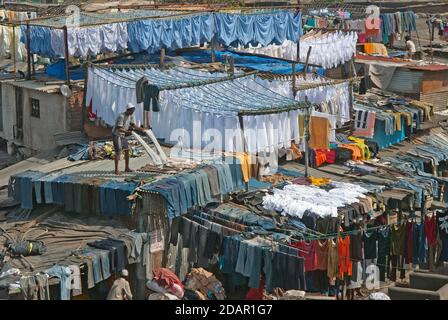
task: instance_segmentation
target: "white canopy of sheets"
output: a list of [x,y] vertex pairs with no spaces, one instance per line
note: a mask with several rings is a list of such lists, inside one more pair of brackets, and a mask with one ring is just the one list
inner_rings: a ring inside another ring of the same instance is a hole
[[[350,89],[349,82],[345,82],[335,84],[322,86],[298,91],[294,100],[301,101],[305,101],[306,96],[311,103],[322,104],[324,113],[336,116],[338,123],[344,123],[350,121]],[[257,77],[256,82],[279,94],[292,99],[293,95],[292,87],[290,81],[280,80],[274,80],[270,81]],[[328,79],[321,77],[317,77],[308,73],[305,77],[298,77],[296,83],[299,88],[301,84],[318,84],[328,82]]]
[[[299,61],[306,61],[307,54],[309,47],[312,47],[309,63],[319,65],[327,69],[334,68],[350,60],[356,52],[356,45],[358,36],[356,32],[348,32],[336,31],[338,32],[326,33],[321,35],[305,36],[300,39],[300,46]],[[241,46],[237,48],[239,51],[251,53],[269,55],[267,56],[292,60],[297,60],[297,43],[287,39],[282,45],[269,45],[265,47],[258,46],[245,48]]]
[[359,202],[359,198],[364,198],[368,190],[356,185],[348,183],[332,182],[330,186],[335,187],[328,191],[315,186],[295,185],[296,184],[287,185],[282,189],[274,189],[274,193],[266,195],[263,199],[263,205],[265,209],[278,211],[285,216],[287,215],[300,218],[304,215],[305,211],[309,211],[323,217],[331,216],[336,218],[338,214],[337,209],[348,204]]

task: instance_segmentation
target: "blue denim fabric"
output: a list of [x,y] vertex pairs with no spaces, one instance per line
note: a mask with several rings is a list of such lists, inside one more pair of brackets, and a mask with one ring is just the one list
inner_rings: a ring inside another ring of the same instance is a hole
[[187,212],[187,202],[183,184],[181,181],[175,178],[169,178],[164,180],[164,184],[165,183],[172,186],[175,194],[177,194],[177,198],[179,199],[179,215],[184,214]]
[[94,279],[94,283],[96,284],[103,280],[102,274],[101,272],[102,268],[101,266],[100,257],[97,253],[93,252],[86,252],[85,255],[92,258],[93,272]]
[[167,214],[170,219],[180,215],[179,196],[178,192],[174,192],[173,186],[165,184],[159,181],[153,184],[149,184],[142,186],[143,190],[151,191],[159,193],[166,201],[167,210]]
[[14,191],[13,195],[14,199],[21,203],[21,208],[26,209],[33,209],[34,184],[34,181],[39,181],[37,180],[45,174],[37,171],[26,171],[19,174],[14,177]]
[[69,268],[57,265],[55,265],[50,269],[45,272],[50,276],[52,276],[56,277],[60,279],[60,294],[61,292],[60,299],[63,300],[70,300],[71,280],[71,272]]
[[234,157],[225,157],[224,162],[229,165],[229,167],[231,172],[234,189],[234,191],[243,189],[244,185],[242,173],[242,168],[240,160]]
[[270,294],[273,290],[272,280],[273,278],[272,269],[273,271],[272,261],[273,255],[271,249],[267,248],[263,248],[263,271],[265,275],[265,281],[266,291]]
[[127,182],[111,180],[104,183],[99,186],[100,200],[100,210],[102,214],[109,215],[131,215],[131,204],[126,198],[133,193],[137,186],[137,183],[133,182]]
[[199,170],[198,172],[201,176],[204,193],[206,204],[211,202],[212,200],[211,192],[210,187],[208,176],[206,172],[202,170]]
[[249,181],[249,191],[253,190],[262,189],[266,189],[271,187],[272,185],[271,183],[267,182],[262,182],[257,180],[253,178],[252,177]]
[[183,188],[185,193],[186,204],[187,208],[189,208],[193,207],[194,203],[193,202],[191,188],[189,179],[185,175],[182,175],[177,177],[177,179],[183,184]]
[[415,206],[418,208],[420,208],[423,200],[424,190],[423,188],[415,185],[405,180],[401,180],[397,182],[394,185],[398,187],[402,187],[402,188],[411,190],[415,191]]
[[413,264],[415,264],[422,265],[426,260],[427,247],[426,242],[426,238],[424,230],[423,224],[415,224],[414,229],[414,237],[413,260]]
[[36,203],[39,204],[43,203],[42,194],[42,182],[38,180],[33,182],[34,188],[35,193]]
[[199,206],[203,206],[207,204],[203,186],[202,177],[199,172],[193,172],[192,174],[194,175],[196,184],[196,188],[198,197],[198,204]]
[[[108,279],[111,275],[110,258],[109,259],[110,251],[98,249],[91,249],[89,248],[88,250],[93,253],[97,255],[100,259],[101,265],[101,272],[103,280],[104,280]],[[93,262],[94,274],[94,279],[98,277],[100,275],[95,275],[95,265]]]

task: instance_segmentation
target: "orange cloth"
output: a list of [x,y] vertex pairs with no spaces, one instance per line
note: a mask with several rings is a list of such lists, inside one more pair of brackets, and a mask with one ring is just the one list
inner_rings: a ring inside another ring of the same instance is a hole
[[360,147],[356,145],[352,144],[340,144],[339,147],[347,149],[352,150],[352,160],[361,160],[362,158],[362,151]]
[[344,274],[348,274],[346,275],[350,276],[352,275],[352,262],[350,258],[350,236],[346,236],[345,239],[341,237],[339,237],[338,244],[338,250],[339,258],[338,263],[339,275],[341,279],[344,279]]
[[322,117],[310,116],[310,133],[309,148],[316,149],[330,149],[330,124],[328,119]]
[[365,43],[364,46],[364,52],[371,55],[376,54],[374,55],[388,56],[388,53],[386,47],[385,48],[384,44],[376,43]]
[[316,149],[315,151],[316,157],[316,166],[318,167],[320,166],[326,162],[327,154],[327,150],[323,149],[325,150]]

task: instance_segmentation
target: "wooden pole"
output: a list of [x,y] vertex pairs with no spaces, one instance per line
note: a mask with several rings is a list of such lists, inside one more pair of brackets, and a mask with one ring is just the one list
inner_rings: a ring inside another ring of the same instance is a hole
[[233,76],[235,73],[234,58],[233,56],[229,56],[229,60],[230,74]]
[[166,54],[165,48],[162,48],[160,52],[160,67],[164,67],[165,59],[165,52]]
[[214,49],[215,51],[215,45],[216,41],[215,36],[213,36],[211,42],[211,62],[214,63],[216,59]]
[[[242,115],[238,115],[239,123],[241,132],[243,147],[244,152],[246,153],[247,151],[247,145],[245,140],[244,131],[244,126],[243,119]],[[248,191],[249,191],[249,183],[247,182],[245,182],[245,190]]]
[[16,41],[15,26],[13,26],[13,46],[12,44],[13,65],[14,81],[16,81],[16,75],[17,71],[16,66]]
[[307,106],[305,110],[305,120],[304,137],[305,157],[305,177],[308,177],[309,172],[309,141],[310,135],[309,126],[311,111],[311,104],[309,101],[307,96],[305,96],[305,101],[307,104]]
[[63,30],[64,36],[64,53],[66,77],[66,83],[69,87],[70,83],[70,73],[69,66],[70,62],[69,61],[68,42],[68,37],[67,26],[64,26]]
[[[81,132],[84,137],[85,133],[85,130],[84,125],[85,127],[85,122],[86,104],[87,104],[86,97],[88,82],[88,65],[86,62],[84,65],[85,78],[84,76],[84,90],[82,107],[81,114]],[[90,104],[90,100],[88,103]]]
[[292,63],[292,84],[293,98],[295,99],[297,93],[296,84],[296,64],[294,63]]
[[30,27],[29,22],[27,19],[26,26],[26,35],[27,39],[26,40],[27,58],[27,80],[30,80],[31,78],[31,58],[30,39]]
[[308,69],[309,64],[309,60],[312,48],[311,45],[308,50],[306,59],[305,63],[304,74],[306,74]]

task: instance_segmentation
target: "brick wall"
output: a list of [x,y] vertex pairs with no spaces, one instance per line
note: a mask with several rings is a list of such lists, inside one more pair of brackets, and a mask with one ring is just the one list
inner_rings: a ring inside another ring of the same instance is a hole
[[73,90],[71,97],[67,99],[67,125],[68,131],[81,131],[81,118],[82,112],[83,94],[83,90],[76,90],[78,91]]

